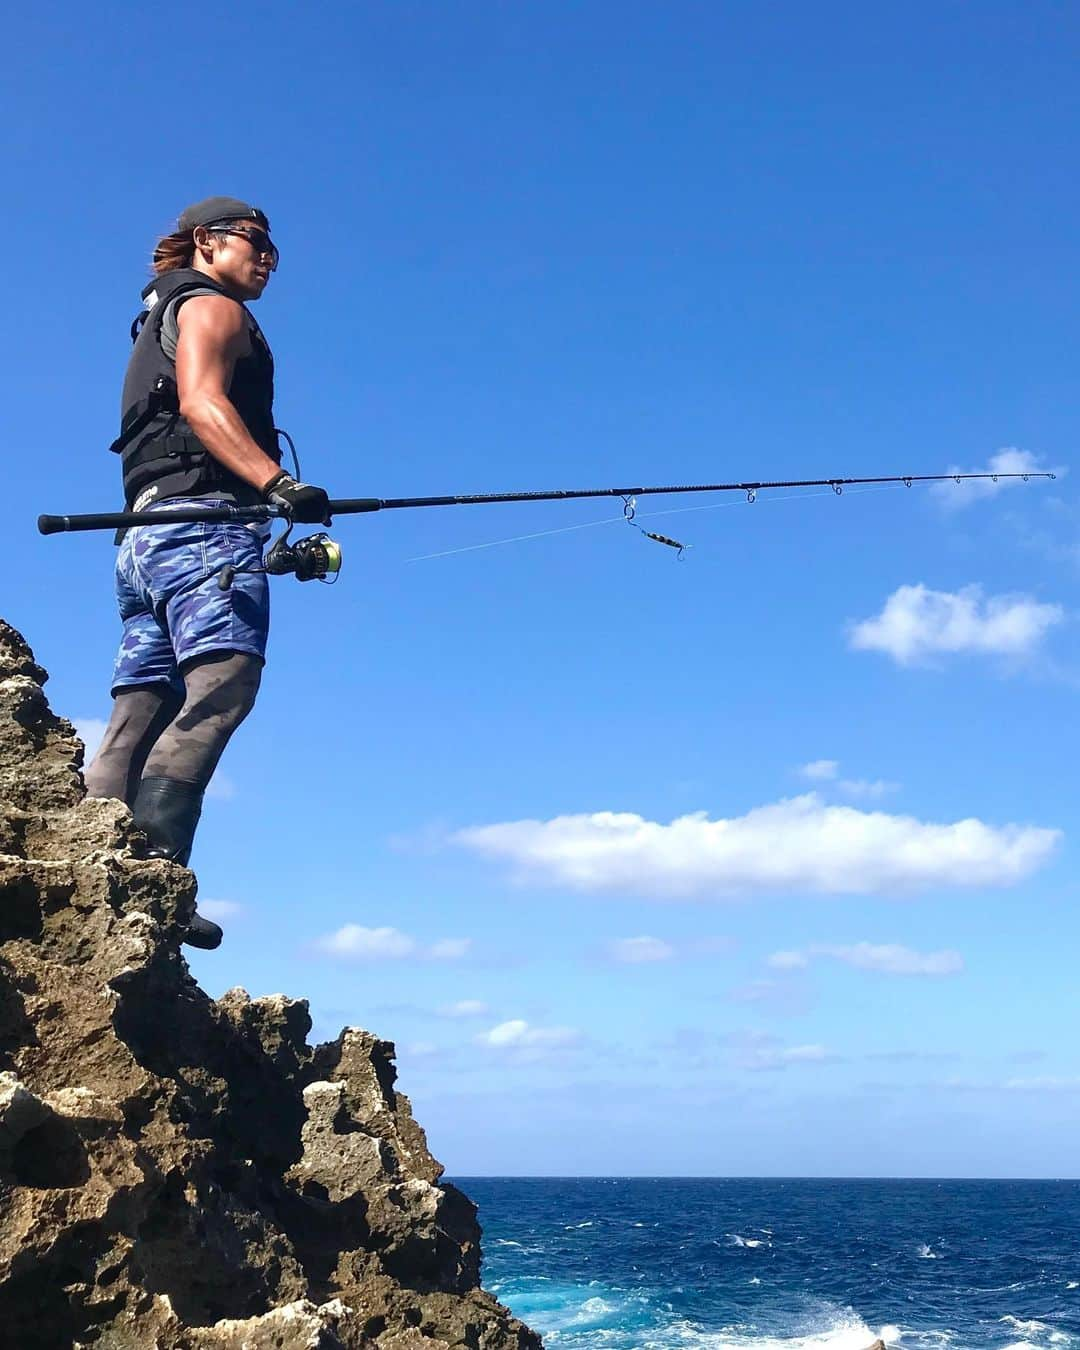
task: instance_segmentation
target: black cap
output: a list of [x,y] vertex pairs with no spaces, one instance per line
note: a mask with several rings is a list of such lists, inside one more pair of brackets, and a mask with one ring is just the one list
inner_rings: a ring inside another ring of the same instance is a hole
[[179,216],[177,224],[179,232],[186,232],[197,227],[223,223],[245,218],[253,220],[269,230],[269,221],[262,210],[238,199],[222,196],[214,196],[187,207]]

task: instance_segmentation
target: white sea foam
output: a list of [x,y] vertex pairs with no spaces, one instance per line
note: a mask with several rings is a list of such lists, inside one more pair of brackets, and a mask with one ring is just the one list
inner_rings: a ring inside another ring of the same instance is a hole
[[939,1254],[934,1252],[927,1243],[921,1243],[917,1250],[917,1255],[922,1259],[939,1259]]
[[670,1305],[659,1304],[643,1291],[626,1291],[593,1284],[587,1285],[560,1285],[541,1290],[500,1291],[516,1313],[543,1335],[546,1344],[614,1350],[866,1350],[876,1339],[883,1338],[888,1346],[911,1346],[911,1350],[940,1349],[948,1337],[905,1340],[899,1326],[884,1326],[875,1332],[855,1311],[824,1303],[812,1322],[793,1335],[761,1335],[759,1329],[742,1323],[720,1328],[707,1328],[692,1320],[673,1316]]
[[767,1243],[763,1239],[753,1238],[745,1238],[738,1234],[730,1233],[725,1235],[730,1241],[730,1245],[752,1249],[764,1246],[771,1246],[771,1243]]
[[865,1350],[877,1338],[885,1339],[888,1345],[895,1344],[902,1334],[897,1327],[884,1327],[877,1331],[872,1330],[865,1321],[851,1310],[832,1309],[830,1324],[824,1328],[789,1337],[753,1335],[738,1324],[715,1332],[687,1322],[674,1323],[648,1338],[635,1338],[633,1344],[644,1350],[729,1350]]
[[1033,1347],[1033,1350],[1046,1350],[1047,1345],[1062,1346],[1075,1344],[1075,1337],[1044,1322],[1036,1319],[1023,1319],[1010,1315],[1005,1315],[998,1320],[1018,1332],[1023,1340],[1004,1350],[1017,1350],[1017,1346]]
[[1072,1290],[1077,1289],[1080,1285],[1080,1281],[1069,1281],[1066,1285],[1066,1290]]

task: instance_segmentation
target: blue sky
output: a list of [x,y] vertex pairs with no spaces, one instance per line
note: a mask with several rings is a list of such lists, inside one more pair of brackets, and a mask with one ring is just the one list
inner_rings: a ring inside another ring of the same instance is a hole
[[264,205],[283,259],[257,312],[279,362],[278,420],[297,437],[306,477],[341,497],[1040,466],[1059,479],[983,492],[922,489],[642,502],[640,521],[693,545],[684,561],[625,527],[617,502],[437,509],[337,521],[345,563],[337,588],[276,584],[270,665],[256,712],[234,741],[213,787],[194,859],[205,908],[225,917],[226,945],[190,961],[204,987],[309,997],[318,1038],[358,1023],[398,1043],[401,1085],[451,1172],[1074,1176],[1080,1065],[1075,1043],[1077,643],[1076,342],[1080,18],[1062,4],[375,4],[299,6],[271,2],[184,16],[125,3],[25,8],[10,19],[1,137],[8,170],[3,404],[9,562],[1,606],[50,670],[52,705],[93,733],[103,718],[116,636],[109,536],[38,537],[37,512],[112,509],[119,495],[112,440],[128,336],[152,243],[190,200],[228,192]]

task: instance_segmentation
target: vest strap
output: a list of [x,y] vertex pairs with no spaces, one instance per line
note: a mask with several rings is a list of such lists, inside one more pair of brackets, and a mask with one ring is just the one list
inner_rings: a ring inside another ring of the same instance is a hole
[[112,443],[109,448],[113,453],[122,453],[126,446],[156,417],[163,412],[179,413],[179,399],[176,383],[165,376],[159,376],[146,400],[126,410],[122,418],[120,435]]

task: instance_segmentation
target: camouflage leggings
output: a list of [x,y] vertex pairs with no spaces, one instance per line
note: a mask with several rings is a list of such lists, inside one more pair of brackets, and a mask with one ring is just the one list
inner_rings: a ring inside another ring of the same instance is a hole
[[247,654],[223,652],[184,667],[184,695],[180,697],[168,683],[136,686],[117,691],[109,724],[99,750],[85,775],[88,794],[93,797],[116,797],[133,805],[142,774],[178,779],[205,788],[231,736],[253,707],[261,678],[262,660]]

